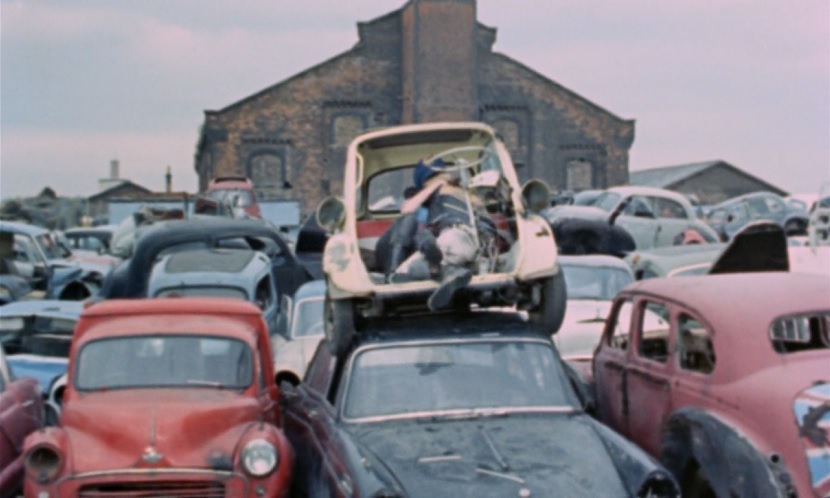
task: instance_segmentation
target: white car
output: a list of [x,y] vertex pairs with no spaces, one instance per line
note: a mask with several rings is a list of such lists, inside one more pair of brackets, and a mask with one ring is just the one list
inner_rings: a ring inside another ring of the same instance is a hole
[[[475,121],[394,126],[358,135],[348,146],[344,171],[343,196],[325,199],[317,209],[317,223],[331,234],[324,251],[322,265],[328,283],[326,299],[326,332],[331,349],[342,355],[351,344],[355,327],[359,328],[363,320],[388,314],[426,310],[427,299],[438,287],[436,280],[428,279],[390,284],[379,270],[375,253],[377,240],[399,216],[406,188],[412,183],[413,173],[418,163],[433,164],[439,160],[452,164],[451,170],[461,175],[460,186],[466,192],[471,223],[475,227],[479,248],[471,279],[462,292],[467,302],[481,306],[515,306],[529,312],[532,319],[551,332],[558,330],[564,311],[564,281],[557,264],[557,248],[551,226],[537,213],[549,205],[550,189],[542,181],[532,180],[521,186],[509,153],[490,126]],[[496,226],[495,235],[485,233],[479,220],[472,212],[470,195],[486,201],[490,226]],[[486,178],[486,185],[477,181]]]
[[563,359],[575,362],[585,362],[586,369],[590,367],[593,352],[602,333],[613,298],[627,285],[635,281],[634,275],[628,263],[617,257],[606,255],[588,255],[572,256],[560,255],[559,260],[566,282],[568,296],[565,317],[558,333],[552,337]]
[[551,223],[566,219],[582,219],[622,227],[630,234],[638,250],[656,247],[676,245],[690,243],[712,243],[720,240],[716,232],[710,226],[700,219],[688,198],[682,194],[665,189],[641,186],[616,186],[608,189],[597,197],[590,206],[565,205],[552,207],[545,211],[545,215]]

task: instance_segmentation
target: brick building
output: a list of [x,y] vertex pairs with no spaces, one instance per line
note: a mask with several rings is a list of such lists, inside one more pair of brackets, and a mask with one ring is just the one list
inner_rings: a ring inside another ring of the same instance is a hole
[[508,146],[522,179],[541,178],[557,189],[601,188],[628,182],[628,153],[634,138],[634,121],[622,119],[507,56],[493,51],[497,30],[477,22],[475,0],[411,0],[397,10],[370,21],[358,23],[359,42],[349,50],[218,111],[206,111],[194,161],[201,191],[214,176],[242,174],[253,179],[260,197],[267,200],[299,200],[304,211],[309,214],[324,196],[340,193],[346,146],[356,134],[371,128],[400,124],[439,121],[482,121],[493,125]]

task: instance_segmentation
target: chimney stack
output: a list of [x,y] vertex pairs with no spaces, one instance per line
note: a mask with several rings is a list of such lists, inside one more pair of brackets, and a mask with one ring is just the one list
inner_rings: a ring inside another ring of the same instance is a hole
[[166,183],[166,192],[171,194],[172,190],[172,175],[171,168],[168,164],[165,177]]
[[111,180],[115,180],[119,179],[119,160],[117,159],[112,159],[110,162],[110,178]]

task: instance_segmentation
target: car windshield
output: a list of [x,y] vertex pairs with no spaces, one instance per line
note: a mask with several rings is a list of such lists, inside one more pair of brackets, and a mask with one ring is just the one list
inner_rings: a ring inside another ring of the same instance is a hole
[[181,335],[141,335],[95,340],[83,346],[76,360],[75,385],[78,390],[90,390],[153,387],[213,387],[243,389],[251,385],[254,375],[253,355],[249,346],[242,341],[230,338]]
[[297,305],[291,334],[294,338],[298,337],[319,336],[323,335],[324,331],[324,299],[321,297],[301,300]]
[[246,190],[236,189],[218,189],[207,192],[207,196],[218,201],[225,202],[232,204],[238,203],[237,205],[245,207],[251,206],[253,202],[253,198],[250,192]]
[[41,248],[48,259],[61,259],[67,257],[68,255],[62,247],[55,239],[52,235],[53,234],[46,233],[33,237]]
[[375,212],[398,212],[404,200],[404,192],[405,188],[412,185],[412,178],[414,167],[406,167],[397,169],[383,171],[369,179],[368,188],[368,206],[370,211]]
[[491,340],[374,348],[363,351],[355,357],[346,389],[343,417],[351,420],[396,417],[402,418],[445,415],[490,410],[505,412],[536,409],[543,410],[566,411],[576,410],[576,403],[568,381],[551,346],[544,343],[533,341],[503,341]]
[[612,300],[623,288],[634,280],[632,275],[622,269],[609,267],[563,264],[562,268],[564,272],[568,299],[583,299]]

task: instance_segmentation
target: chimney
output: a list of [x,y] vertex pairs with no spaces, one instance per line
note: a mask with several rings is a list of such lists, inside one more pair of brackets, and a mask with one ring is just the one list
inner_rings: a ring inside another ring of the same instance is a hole
[[172,175],[171,168],[168,164],[165,178],[166,190],[167,194],[172,192]]
[[110,178],[111,180],[115,180],[119,179],[119,163],[118,159],[112,159],[110,162]]

